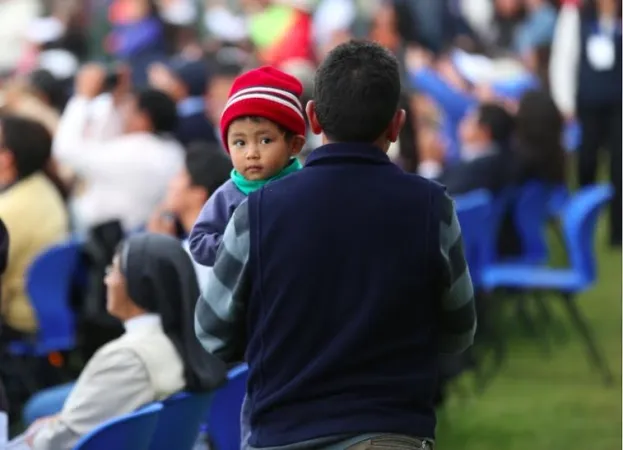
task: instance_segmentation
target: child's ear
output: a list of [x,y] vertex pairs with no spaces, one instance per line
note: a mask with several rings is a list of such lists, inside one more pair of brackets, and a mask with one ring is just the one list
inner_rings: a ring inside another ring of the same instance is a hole
[[300,135],[296,135],[292,137],[291,142],[291,152],[292,156],[298,155],[302,150],[306,142],[306,138],[304,136]]

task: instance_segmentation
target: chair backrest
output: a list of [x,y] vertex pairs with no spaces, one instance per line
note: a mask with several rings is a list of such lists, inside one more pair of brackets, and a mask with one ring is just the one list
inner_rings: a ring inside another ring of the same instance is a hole
[[601,210],[613,196],[613,188],[609,185],[601,184],[586,187],[575,193],[568,202],[562,214],[564,231],[571,266],[582,274],[588,282],[594,281],[597,275],[596,260],[594,252],[594,239],[598,217]]
[[174,395],[162,402],[163,408],[160,414],[157,427],[153,435],[149,450],[192,450],[195,444],[202,424],[210,406],[213,396],[213,392],[203,393],[191,393],[183,392]]
[[509,186],[494,195],[488,222],[485,224],[489,239],[487,239],[486,246],[486,250],[485,265],[492,264],[498,260],[498,237],[501,231],[503,222],[511,210],[518,193],[518,188],[514,186]]
[[103,424],[82,438],[75,446],[73,450],[149,450],[152,437],[158,421],[163,405],[159,403],[155,403],[132,413],[111,420]]
[[80,257],[80,243],[74,239],[50,248],[38,256],[31,265],[26,276],[27,282],[27,291],[39,323],[38,344],[43,346],[50,351],[68,350],[74,347],[75,339],[75,316],[70,306],[70,299],[74,277],[77,271]]
[[240,423],[242,403],[246,392],[246,387],[248,372],[248,367],[245,363],[230,370],[228,377],[228,382],[224,386],[214,393],[214,395],[208,418],[208,431],[211,439],[217,450],[239,450],[241,443],[241,434]]
[[488,241],[492,239],[488,230],[493,203],[493,199],[490,193],[484,190],[479,190],[455,197],[456,210],[462,233],[464,250],[470,271],[473,283],[476,287],[480,285],[480,278],[483,267],[490,262],[489,247]]
[[547,241],[545,233],[547,220],[549,216],[550,208],[550,201],[555,190],[554,187],[538,181],[532,181],[525,184],[519,189],[513,212],[513,220],[521,241],[522,247],[522,253],[520,257],[522,263],[531,264],[535,264],[546,263],[548,256],[548,250]]

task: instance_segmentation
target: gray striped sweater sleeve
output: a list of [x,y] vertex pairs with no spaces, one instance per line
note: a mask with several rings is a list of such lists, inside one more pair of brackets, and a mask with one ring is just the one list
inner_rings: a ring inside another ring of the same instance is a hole
[[476,329],[476,314],[474,294],[471,278],[464,253],[462,235],[453,200],[445,193],[441,203],[440,240],[440,248],[444,283],[443,287],[440,348],[441,353],[460,353],[472,345]]
[[197,303],[195,313],[195,332],[199,341],[206,350],[227,362],[239,360],[244,351],[245,341],[245,313],[249,292],[248,265],[250,241],[248,205],[246,199],[235,211],[226,228],[216,258],[214,266],[201,290],[201,295]]

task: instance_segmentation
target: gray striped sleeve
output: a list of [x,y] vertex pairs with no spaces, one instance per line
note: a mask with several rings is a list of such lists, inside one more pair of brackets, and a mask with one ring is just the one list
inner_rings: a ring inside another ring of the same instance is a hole
[[471,278],[464,253],[462,235],[453,200],[446,194],[442,197],[441,208],[440,235],[440,247],[444,284],[443,288],[440,349],[441,353],[460,353],[472,345],[476,329],[476,315],[474,293]]
[[216,258],[215,263],[204,286],[201,286],[201,295],[197,303],[195,313],[195,330],[198,340],[206,350],[227,362],[239,359],[244,350],[244,333],[245,311],[249,290],[248,271],[247,267],[249,256],[250,240],[248,205],[246,199],[235,211],[226,228]]

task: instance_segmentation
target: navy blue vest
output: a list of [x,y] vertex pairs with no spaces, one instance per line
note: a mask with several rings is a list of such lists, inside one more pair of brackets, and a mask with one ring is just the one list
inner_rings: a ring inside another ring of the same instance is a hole
[[253,291],[249,302],[247,360],[250,367],[248,389],[252,435],[249,442],[253,447],[278,446],[326,436],[346,436],[369,432],[390,432],[433,438],[436,423],[433,399],[437,378],[440,293],[438,275],[440,217],[437,210],[444,189],[437,184],[399,170],[378,148],[365,144],[330,144],[313,151],[304,170],[272,183],[248,197],[251,236],[250,262]]
[[616,61],[612,69],[604,71],[598,71],[593,68],[588,61],[586,48],[589,37],[599,32],[598,26],[596,21],[588,20],[583,20],[581,24],[581,47],[578,90],[578,107],[593,107],[606,106],[614,104],[621,104],[622,88],[622,60],[621,27],[619,23],[613,39],[615,44]]

